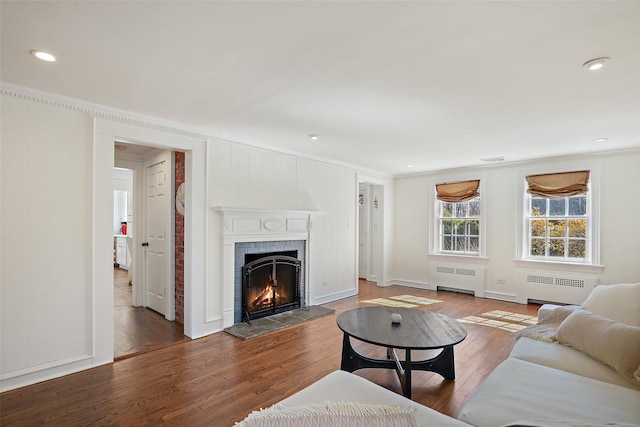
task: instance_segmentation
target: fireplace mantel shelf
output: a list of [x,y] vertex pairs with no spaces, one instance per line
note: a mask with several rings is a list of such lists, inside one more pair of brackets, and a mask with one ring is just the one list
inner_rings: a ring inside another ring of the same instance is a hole
[[237,207],[215,206],[211,209],[222,212],[224,214],[240,214],[263,215],[322,215],[326,214],[325,212],[317,211],[296,210],[278,209],[245,208]]

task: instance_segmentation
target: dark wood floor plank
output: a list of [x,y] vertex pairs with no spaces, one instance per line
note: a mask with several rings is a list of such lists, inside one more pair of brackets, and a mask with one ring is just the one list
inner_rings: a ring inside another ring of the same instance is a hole
[[150,309],[143,307],[133,307],[132,302],[132,288],[129,282],[127,270],[114,269],[114,359],[119,360],[133,355],[190,340],[184,334],[183,324],[167,321],[164,316]]
[[[337,313],[245,342],[224,332],[196,340],[180,343],[119,360],[112,364],[0,394],[0,425],[117,425],[160,424],[200,426],[229,426],[245,417],[250,411],[266,407],[309,385],[340,366],[342,335],[335,322],[336,315],[347,309],[369,305],[361,301],[373,298],[409,294],[444,301],[420,308],[459,318],[495,310],[502,310],[535,315],[538,307],[485,299],[449,292],[436,292],[395,286],[382,288],[361,281],[359,295],[328,304]],[[481,382],[509,353],[515,333],[480,325],[466,324],[469,337],[455,347],[457,381],[447,381],[435,373],[417,372],[414,377],[413,399],[443,413],[456,416],[467,399]],[[394,371],[366,369],[355,373],[401,394],[400,386]]]

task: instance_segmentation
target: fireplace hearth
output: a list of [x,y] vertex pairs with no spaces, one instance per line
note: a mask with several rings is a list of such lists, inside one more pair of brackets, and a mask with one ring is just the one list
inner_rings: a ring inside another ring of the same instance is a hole
[[242,320],[249,323],[253,320],[278,313],[295,309],[301,307],[301,293],[300,289],[301,277],[301,262],[297,257],[297,250],[271,253],[251,254],[245,255],[245,264],[242,268]]

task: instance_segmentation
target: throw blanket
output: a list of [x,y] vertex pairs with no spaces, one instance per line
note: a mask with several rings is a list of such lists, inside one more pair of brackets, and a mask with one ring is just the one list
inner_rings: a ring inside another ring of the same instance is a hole
[[532,325],[518,332],[516,336],[516,340],[521,337],[525,337],[541,341],[550,342],[557,342],[555,334],[558,327],[566,317],[568,317],[571,313],[580,308],[579,306],[567,306],[563,307],[559,307],[555,309],[535,325]]

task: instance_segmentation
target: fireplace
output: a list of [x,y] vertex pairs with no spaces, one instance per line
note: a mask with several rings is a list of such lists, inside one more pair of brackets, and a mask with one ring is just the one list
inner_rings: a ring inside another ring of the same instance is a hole
[[242,268],[242,307],[243,321],[250,322],[251,320],[298,308],[301,306],[301,271],[302,263],[297,257],[297,251],[245,254],[245,263]]
[[[220,229],[222,240],[221,254],[223,258],[221,276],[223,308],[221,316],[207,308],[207,320],[213,322],[220,321],[222,327],[229,327],[244,321],[243,294],[243,265],[274,253],[295,258],[300,261],[298,284],[299,308],[306,308],[312,299],[312,291],[309,286],[311,274],[310,251],[315,231],[314,217],[323,213],[308,211],[238,208],[220,206],[213,209],[220,214]],[[213,292],[207,295],[208,304],[214,304],[219,295]],[[278,284],[282,285],[281,273],[276,270]],[[247,258],[246,254],[261,254],[258,258]],[[297,257],[285,252],[296,251]]]

